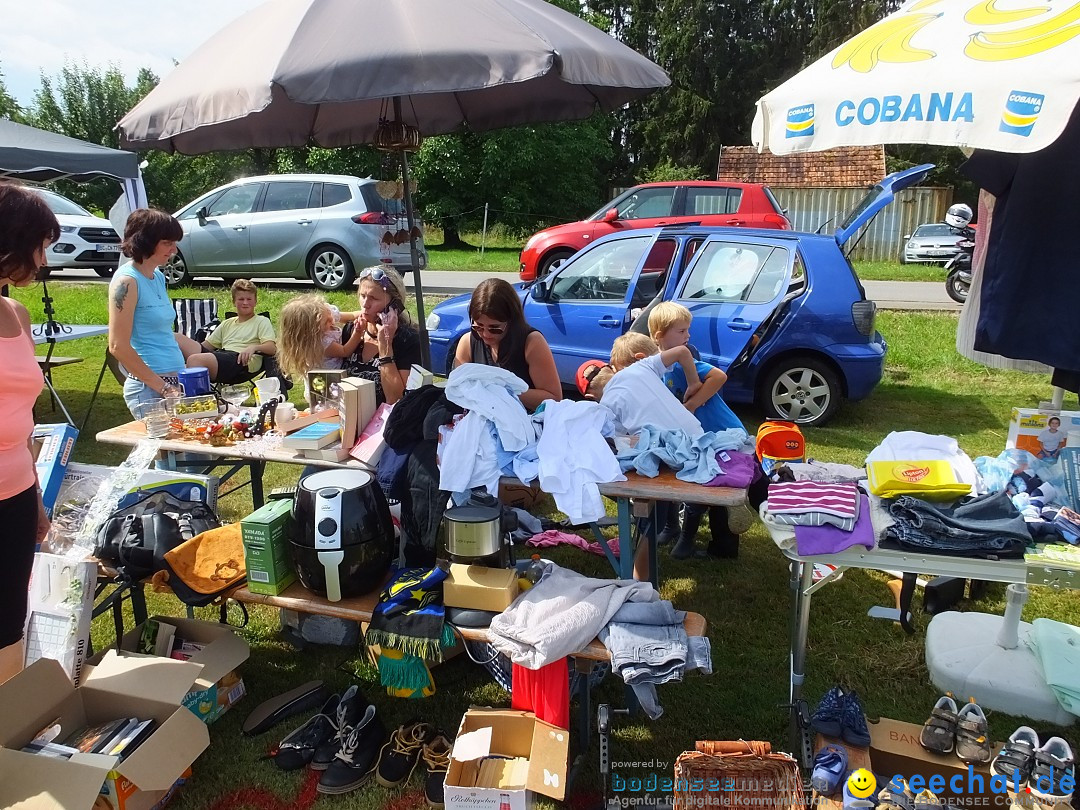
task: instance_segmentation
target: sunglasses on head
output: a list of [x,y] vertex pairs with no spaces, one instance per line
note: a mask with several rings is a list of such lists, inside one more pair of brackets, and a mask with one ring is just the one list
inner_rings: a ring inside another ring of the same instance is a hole
[[473,322],[471,326],[472,330],[478,334],[485,332],[494,335],[501,335],[506,331],[507,325],[486,326]]
[[357,277],[358,282],[369,279],[378,284],[385,290],[388,291],[392,288],[392,282],[388,274],[382,268],[376,267],[369,267],[361,271]]

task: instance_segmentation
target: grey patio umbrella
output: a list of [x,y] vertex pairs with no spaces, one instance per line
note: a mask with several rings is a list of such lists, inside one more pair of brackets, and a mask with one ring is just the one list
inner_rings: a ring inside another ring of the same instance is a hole
[[[529,123],[586,118],[598,109],[610,111],[671,82],[663,69],[583,20],[541,0],[271,0],[233,21],[188,57],[119,122],[121,144],[129,148],[151,148],[193,154],[250,147],[339,146],[394,141],[405,147],[416,137],[450,133],[466,125],[476,131]],[[412,258],[422,345],[427,350],[421,283],[414,240]],[[402,152],[406,210],[412,233],[413,213],[404,148]]]

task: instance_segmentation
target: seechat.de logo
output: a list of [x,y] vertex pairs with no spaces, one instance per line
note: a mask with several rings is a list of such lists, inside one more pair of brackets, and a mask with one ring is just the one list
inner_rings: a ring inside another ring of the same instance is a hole
[[786,128],[785,137],[790,138],[812,136],[814,132],[815,116],[815,104],[807,104],[788,109],[786,120]]
[[1014,90],[1009,93],[1002,115],[999,127],[999,131],[1024,137],[1029,136],[1041,111],[1044,101],[1044,95],[1023,92]]

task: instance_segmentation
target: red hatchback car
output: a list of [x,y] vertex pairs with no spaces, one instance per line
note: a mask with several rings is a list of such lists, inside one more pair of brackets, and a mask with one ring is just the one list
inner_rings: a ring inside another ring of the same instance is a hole
[[722,181],[680,181],[638,185],[622,193],[585,220],[552,227],[536,233],[529,239],[520,255],[520,277],[522,281],[531,281],[557,268],[575,252],[603,236],[622,230],[678,224],[691,224],[709,226],[754,227],[791,230],[790,223],[769,188],[763,184]]

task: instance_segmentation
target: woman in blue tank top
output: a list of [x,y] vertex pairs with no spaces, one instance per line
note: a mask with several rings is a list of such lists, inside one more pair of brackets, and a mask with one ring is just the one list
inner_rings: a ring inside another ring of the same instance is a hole
[[124,387],[124,400],[134,417],[138,405],[168,396],[180,395],[176,373],[185,367],[185,355],[198,350],[195,345],[182,350],[183,342],[195,342],[173,331],[174,309],[168,294],[164,276],[158,268],[176,253],[176,243],[184,236],[179,222],[164,211],[153,209],[138,209],[129,216],[125,229],[122,250],[132,261],[120,267],[114,275],[109,292],[109,349],[129,375]]

